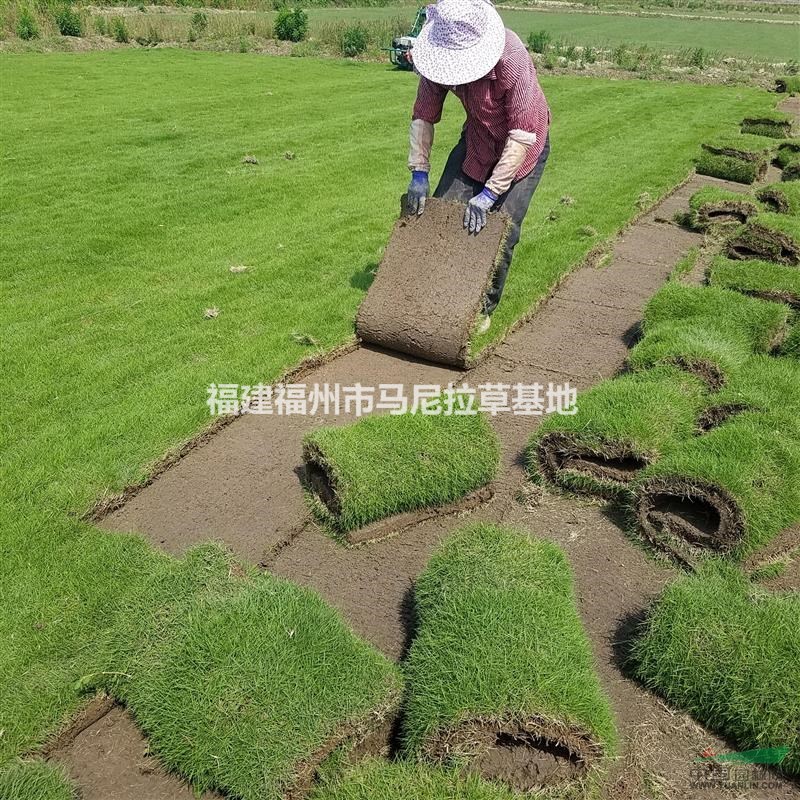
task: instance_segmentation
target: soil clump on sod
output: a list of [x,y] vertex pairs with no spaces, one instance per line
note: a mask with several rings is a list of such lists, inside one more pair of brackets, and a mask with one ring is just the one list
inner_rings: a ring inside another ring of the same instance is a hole
[[478,236],[472,235],[463,227],[464,205],[430,198],[421,216],[403,216],[396,222],[375,278],[359,310],[356,321],[356,331],[362,341],[443,364],[465,366],[469,359],[469,339],[481,308],[483,297],[492,280],[499,252],[507,235],[508,217],[502,212],[488,214],[488,223]]

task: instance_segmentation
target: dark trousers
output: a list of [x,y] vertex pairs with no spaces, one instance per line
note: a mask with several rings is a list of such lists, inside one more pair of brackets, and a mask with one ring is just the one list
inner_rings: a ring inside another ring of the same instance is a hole
[[[514,249],[519,241],[523,222],[533,195],[541,178],[550,151],[549,134],[544,148],[533,170],[525,178],[513,182],[510,188],[499,198],[492,210],[504,210],[511,219],[510,227],[492,284],[484,301],[484,314],[492,314],[500,300],[506,280]],[[466,153],[466,141],[463,131],[462,136],[449,155],[442,175],[433,196],[438,198],[465,203],[483,190],[484,184],[469,177],[461,170]]]

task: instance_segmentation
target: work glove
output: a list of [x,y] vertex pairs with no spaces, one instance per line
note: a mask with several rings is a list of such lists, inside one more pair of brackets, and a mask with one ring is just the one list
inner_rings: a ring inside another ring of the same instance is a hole
[[426,199],[429,193],[429,180],[427,171],[414,170],[412,173],[412,178],[407,191],[407,210],[409,214],[421,215],[424,210]]
[[490,190],[485,187],[482,192],[472,198],[467,205],[465,212],[463,224],[466,229],[471,233],[478,234],[486,224],[487,220],[487,214],[499,197]]

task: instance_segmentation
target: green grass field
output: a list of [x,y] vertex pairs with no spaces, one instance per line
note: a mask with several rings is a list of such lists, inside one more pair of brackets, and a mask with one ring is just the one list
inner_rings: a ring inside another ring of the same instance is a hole
[[[580,45],[609,46],[624,44],[646,44],[654,48],[672,51],[699,47],[743,58],[748,57],[772,62],[788,61],[797,57],[798,26],[793,25],[725,20],[691,20],[672,17],[645,17],[569,12],[560,12],[499,8],[500,13],[505,23],[525,41],[532,31],[547,30],[557,39],[562,38]],[[320,8],[309,11],[312,25],[339,19],[377,20],[407,16],[411,24],[414,15],[407,6],[384,8]]]
[[[37,745],[76,707],[84,681],[108,656],[109,641],[128,621],[155,573],[169,570],[169,560],[139,539],[102,533],[78,518],[96,499],[146,477],[150,464],[208,423],[205,395],[209,382],[268,382],[307,355],[350,338],[355,311],[388,236],[399,196],[406,186],[407,124],[415,88],[413,77],[371,64],[160,50],[2,56],[0,87],[3,185],[0,313],[3,319],[2,496],[0,500],[0,730],[0,760]],[[553,154],[530,214],[491,337],[498,338],[600,239],[610,236],[635,214],[642,191],[657,199],[686,175],[701,141],[734,126],[745,114],[768,110],[774,99],[758,90],[551,77],[543,82],[554,112]],[[436,139],[434,170],[438,173],[463,117],[451,99]],[[258,165],[241,164],[246,153],[258,157]],[[558,203],[567,193],[576,200],[569,208]],[[217,318],[205,319],[205,308],[218,308]],[[591,223],[597,239],[579,232]]]

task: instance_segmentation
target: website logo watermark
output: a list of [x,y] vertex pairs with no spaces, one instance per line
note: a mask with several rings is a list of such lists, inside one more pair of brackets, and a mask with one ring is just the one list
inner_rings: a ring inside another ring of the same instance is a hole
[[768,767],[780,765],[789,753],[789,745],[771,748],[762,748],[732,753],[716,754],[710,747],[703,751],[694,761],[690,774],[690,789],[722,789],[739,791],[760,789],[775,790],[781,787],[779,779]]

